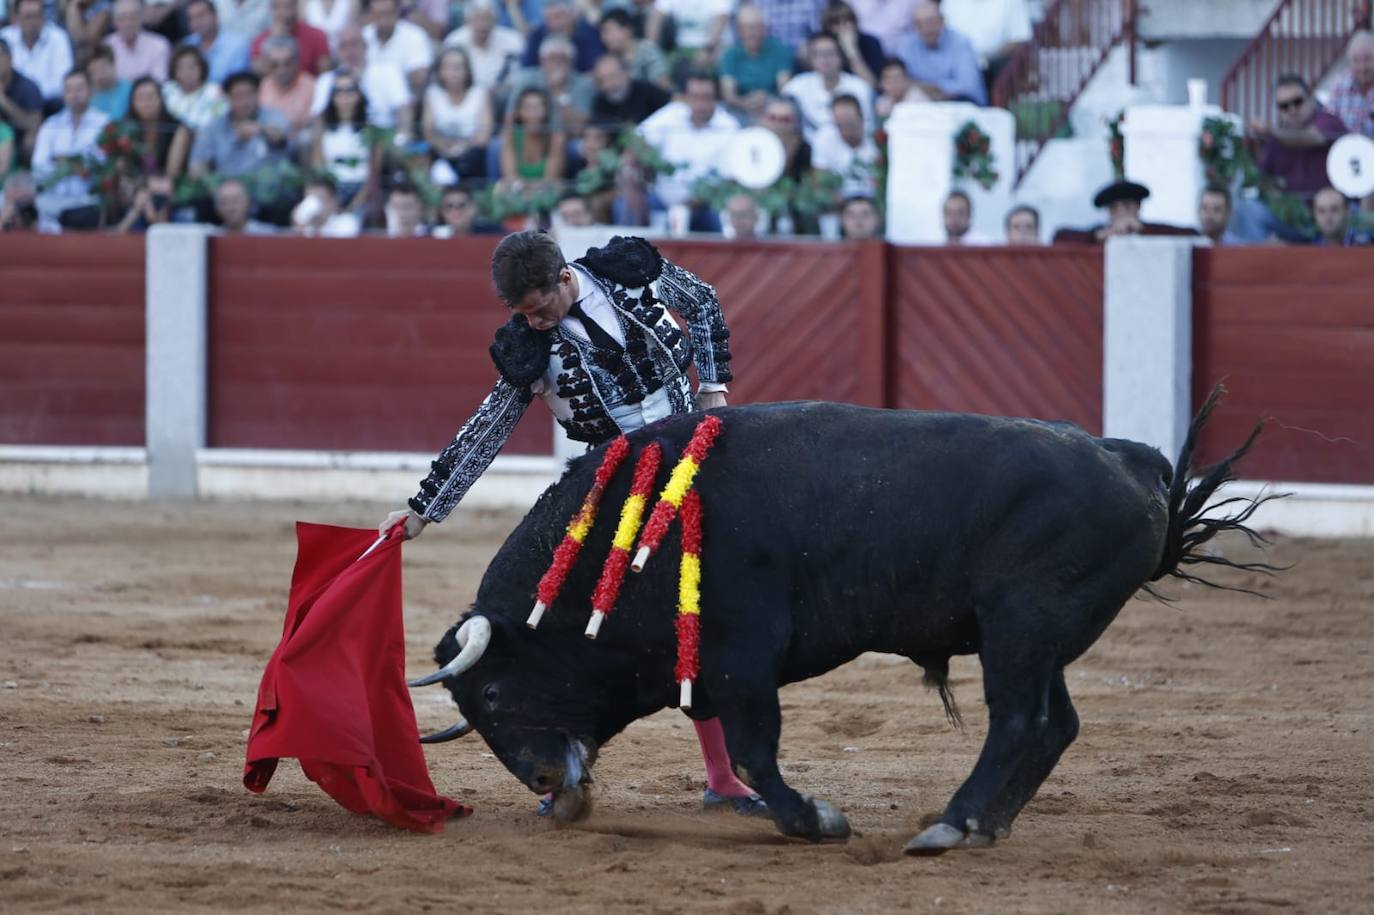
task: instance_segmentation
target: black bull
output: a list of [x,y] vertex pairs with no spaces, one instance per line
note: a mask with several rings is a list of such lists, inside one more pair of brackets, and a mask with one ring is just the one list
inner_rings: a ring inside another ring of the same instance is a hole
[[[737,775],[763,797],[782,833],[814,840],[845,838],[850,827],[838,809],[789,788],[778,771],[779,685],[816,677],[870,650],[906,656],[924,669],[955,716],[945,683],[951,655],[979,655],[990,725],[980,758],[937,822],[910,842],[908,852],[933,853],[1003,837],[1078,733],[1078,719],[1065,686],[1064,668],[1088,649],[1137,590],[1194,562],[1232,563],[1197,549],[1219,530],[1243,529],[1257,502],[1230,518],[1202,517],[1203,506],[1253,440],[1199,480],[1187,474],[1193,443],[1217,396],[1215,392],[1194,423],[1176,469],[1155,449],[1131,441],[1093,437],[1071,424],[971,415],[884,411],[817,402],[721,408],[722,433],[695,483],[704,503],[700,666],[692,717],[719,716]],[[491,561],[469,615],[491,640],[466,672],[443,677],[462,713],[511,772],[535,792],[555,791],[557,813],[572,819],[584,813],[589,772],[598,749],[633,721],[678,703],[674,664],[679,547],[673,534],[640,575],[628,574],[618,604],[595,642],[583,637],[591,596],[631,479],[626,465],[606,492],[599,520],[559,598],[536,632],[525,627],[538,581],[589,487],[603,448],[572,462],[562,480],[547,490]],[[663,444],[666,463],[682,452],[700,416],[672,417],[629,436],[635,454],[652,440]],[[434,650],[441,666],[455,659],[470,630],[453,627]]]

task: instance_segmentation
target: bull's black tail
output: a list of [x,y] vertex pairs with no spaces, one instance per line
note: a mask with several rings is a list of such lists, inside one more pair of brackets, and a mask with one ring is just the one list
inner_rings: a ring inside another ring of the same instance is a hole
[[[1169,489],[1169,522],[1163,557],[1150,581],[1156,581],[1168,576],[1221,589],[1250,592],[1246,589],[1216,584],[1186,569],[1199,565],[1215,565],[1271,574],[1284,568],[1261,562],[1238,562],[1204,551],[1202,547],[1217,534],[1227,531],[1240,531],[1258,548],[1270,542],[1245,524],[1262,504],[1284,494],[1267,495],[1252,499],[1240,497],[1225,499],[1209,506],[1209,502],[1220,487],[1235,479],[1235,465],[1249,450],[1261,432],[1263,421],[1258,422],[1240,448],[1214,466],[1193,472],[1192,461],[1199,435],[1226,391],[1219,383],[1214,387],[1191,424],[1177,462]],[[1226,505],[1242,505],[1234,514],[1218,514]],[[1147,584],[1146,589],[1157,596],[1157,592]]]

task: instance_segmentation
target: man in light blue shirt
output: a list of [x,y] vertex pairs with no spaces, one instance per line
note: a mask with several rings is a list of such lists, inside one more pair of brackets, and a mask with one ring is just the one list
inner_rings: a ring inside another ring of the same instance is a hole
[[221,29],[216,8],[210,0],[192,0],[185,9],[191,34],[184,39],[183,44],[199,48],[206,59],[209,69],[209,82],[222,83],[229,75],[249,69],[250,57],[250,43],[239,36]]
[[977,55],[968,39],[959,33],[945,27],[944,20],[937,3],[927,0],[918,5],[913,15],[915,31],[904,34],[898,44],[898,57],[903,60],[917,86],[934,100],[965,100],[981,105],[987,104],[986,90],[979,68]]

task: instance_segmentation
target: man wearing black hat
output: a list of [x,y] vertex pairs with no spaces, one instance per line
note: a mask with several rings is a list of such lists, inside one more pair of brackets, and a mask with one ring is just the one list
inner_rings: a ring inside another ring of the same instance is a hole
[[1100,190],[1093,199],[1094,207],[1108,209],[1108,220],[1105,224],[1086,229],[1060,229],[1054,236],[1053,243],[1072,243],[1103,244],[1109,237],[1117,235],[1176,235],[1189,236],[1198,234],[1194,229],[1144,222],[1138,217],[1142,201],[1150,195],[1149,189],[1138,183],[1119,179]]

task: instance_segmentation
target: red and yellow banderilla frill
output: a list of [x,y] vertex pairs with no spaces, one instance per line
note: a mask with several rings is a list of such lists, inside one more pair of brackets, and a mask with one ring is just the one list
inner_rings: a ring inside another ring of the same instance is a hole
[[674,679],[680,684],[679,706],[684,709],[692,706],[692,684],[699,672],[701,553],[702,531],[702,507],[700,498],[696,490],[689,490],[683,497],[681,505],[681,536],[682,544],[679,585],[678,614],[675,621],[677,640],[677,656]]
[[588,638],[596,638],[602,623],[614,608],[630,557],[630,550],[634,544],[662,457],[662,449],[656,441],[643,449],[636,464],[631,490],[622,507],[620,519],[612,545],[602,570],[602,574],[593,594],[593,612],[584,633]]
[[595,474],[594,481],[578,512],[567,526],[565,536],[555,551],[551,565],[540,580],[537,590],[537,600],[527,621],[529,628],[536,628],[548,607],[552,606],[576,560],[581,548],[594,524],[599,504],[606,487],[629,452],[629,442],[622,434],[610,443]]
[[673,519],[682,505],[685,497],[692,488],[695,476],[721,430],[721,419],[709,414],[699,422],[682,456],[674,468],[646,525],[639,541],[639,548],[631,565],[633,571],[640,572],[653,551],[658,549]]

